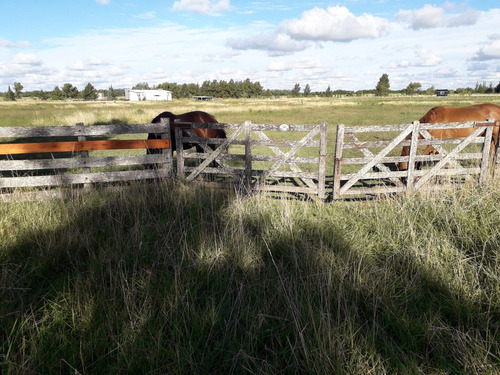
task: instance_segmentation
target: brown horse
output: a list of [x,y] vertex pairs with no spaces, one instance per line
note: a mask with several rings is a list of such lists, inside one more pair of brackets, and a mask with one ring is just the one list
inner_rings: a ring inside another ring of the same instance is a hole
[[[456,122],[479,121],[486,121],[487,118],[492,118],[500,122],[500,106],[493,104],[488,103],[461,107],[451,107],[441,106],[435,107],[430,110],[420,119],[420,123],[447,123]],[[457,138],[469,136],[474,130],[474,128],[462,128],[458,129],[436,129],[427,131],[435,138]],[[494,155],[498,143],[499,127],[495,126],[493,130],[492,142],[490,148],[490,156]],[[428,145],[422,155],[436,154],[437,150],[432,145]],[[400,162],[398,165],[398,171],[407,170],[408,167],[407,162]],[[409,156],[410,146],[404,146],[402,151],[401,156]],[[417,164],[417,168],[421,169],[421,164]],[[407,140],[411,139],[411,133],[407,138]],[[420,134],[419,139],[423,138]]]
[[[162,119],[170,119],[170,138],[171,150],[172,154],[176,150],[175,129],[175,121],[177,118],[181,122],[204,123],[218,123],[214,116],[202,111],[193,111],[178,115],[176,115],[170,112],[163,112],[156,116],[152,121],[152,123],[160,123]],[[192,129],[196,136],[203,138],[227,138],[226,133],[224,129],[217,129],[206,128],[202,129]],[[188,149],[196,146],[198,152],[203,152],[201,146],[189,143],[183,143],[183,149]],[[159,139],[161,135],[154,133],[148,133],[148,139]],[[160,153],[162,149],[147,149],[147,154],[151,154]],[[154,168],[156,165],[148,164],[145,168]],[[212,149],[215,149],[215,145],[209,144]],[[188,136],[184,131],[182,136]]]
[[[180,120],[180,122],[202,123],[206,124],[211,123],[218,123],[214,116],[202,111],[193,111],[178,115],[176,115],[170,112],[163,112],[156,116],[152,121],[152,123],[160,123],[162,119],[170,119],[170,128],[171,148],[172,152],[176,150],[175,129],[175,120]],[[214,129],[207,128],[203,129],[192,129],[196,136],[203,138],[227,138],[226,133],[224,129]],[[183,149],[188,149],[196,146],[199,152],[203,152],[202,148],[197,145],[189,143],[183,143]],[[148,139],[159,139],[159,134],[152,133],[148,134]],[[148,149],[148,153],[158,153],[160,149]],[[215,145],[208,145],[213,149],[215,149]],[[185,132],[182,136],[188,136]]]

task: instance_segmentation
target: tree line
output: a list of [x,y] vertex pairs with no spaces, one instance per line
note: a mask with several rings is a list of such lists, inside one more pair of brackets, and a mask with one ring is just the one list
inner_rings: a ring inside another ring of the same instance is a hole
[[[324,91],[312,91],[309,84],[306,84],[303,89],[299,83],[295,83],[294,87],[290,89],[264,89],[259,81],[253,82],[248,78],[243,81],[221,80],[204,81],[201,85],[196,83],[182,84],[167,82],[151,86],[145,82],[137,83],[131,89],[162,89],[171,91],[174,98],[189,98],[195,96],[208,96],[220,98],[241,98],[285,96],[296,97],[318,96],[322,97],[345,96],[361,96],[365,95],[386,96],[390,94],[417,95],[436,95],[436,89],[432,86],[426,89],[422,89],[422,85],[417,82],[410,82],[406,88],[401,90],[391,90],[389,76],[385,73],[380,77],[375,89],[353,91],[340,89],[332,90],[329,84]],[[31,97],[43,100],[96,100],[100,95],[103,99],[116,100],[125,96],[125,88],[114,89],[111,85],[107,90],[102,89],[98,90],[89,82],[82,91],[70,83],[65,83],[62,87],[56,86],[50,91],[38,90],[23,92],[24,86],[19,82],[14,82],[12,90],[9,85],[6,93],[0,93],[2,100],[13,101],[23,97]],[[500,92],[500,83],[494,87],[492,83],[478,82],[474,88],[458,88],[449,92],[467,95],[475,93],[491,94]]]

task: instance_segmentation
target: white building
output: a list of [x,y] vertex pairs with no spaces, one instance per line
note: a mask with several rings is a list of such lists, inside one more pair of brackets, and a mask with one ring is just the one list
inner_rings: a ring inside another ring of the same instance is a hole
[[132,101],[140,101],[144,100],[151,101],[172,101],[172,92],[170,91],[160,89],[158,90],[143,90],[129,89],[125,89],[125,99]]

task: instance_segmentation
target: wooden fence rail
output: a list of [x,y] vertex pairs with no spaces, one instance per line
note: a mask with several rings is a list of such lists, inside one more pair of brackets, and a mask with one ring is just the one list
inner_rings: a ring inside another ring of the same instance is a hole
[[[80,123],[73,126],[20,127],[0,127],[0,178],[1,200],[9,200],[11,189],[31,187],[59,187],[68,185],[102,183],[149,179],[171,176],[172,172],[172,158],[170,148],[170,131],[167,123],[155,124],[105,125],[85,126]],[[148,148],[156,148],[163,149],[163,153],[146,155],[144,151],[136,155],[116,150],[144,150]],[[63,192],[59,190],[44,189],[40,191],[25,192],[25,195],[38,196],[48,195],[53,196]],[[145,133],[161,133],[161,139],[146,140]],[[153,163],[161,165],[158,169],[144,169],[144,165]],[[132,139],[108,139],[110,138],[134,138]]]

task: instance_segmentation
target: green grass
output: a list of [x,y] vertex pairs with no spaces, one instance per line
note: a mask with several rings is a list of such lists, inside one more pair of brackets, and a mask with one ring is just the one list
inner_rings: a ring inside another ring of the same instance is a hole
[[[320,202],[247,196],[171,180],[156,184],[134,184],[122,190],[100,190],[65,200],[0,203],[0,373],[5,374],[146,374],[222,373],[373,374],[500,374],[500,187],[497,179],[482,188],[472,184],[433,193],[422,192],[411,197],[396,197],[366,202]],[[349,105],[337,105],[351,126],[364,115],[388,124],[403,121],[403,113],[390,113],[403,106],[396,97],[392,105],[361,97],[360,115]],[[241,116],[256,122],[294,123],[278,109],[273,113],[276,121],[252,119],[256,110],[238,113],[235,102],[233,114],[220,109],[221,121],[237,122]],[[129,124],[137,121],[152,108],[140,105],[127,112]],[[417,103],[411,113],[424,109],[424,103]],[[319,115],[309,108],[313,124]]]
[[3,373],[33,373],[325,373],[377,374],[382,373],[493,373],[500,370],[500,216],[496,207],[499,197],[497,184],[478,190],[471,186],[434,195],[359,203],[338,202],[331,204],[247,197],[167,181],[160,185],[137,186],[117,192],[103,191],[66,201],[15,203],[1,205],[0,290],[1,297],[0,346]]

